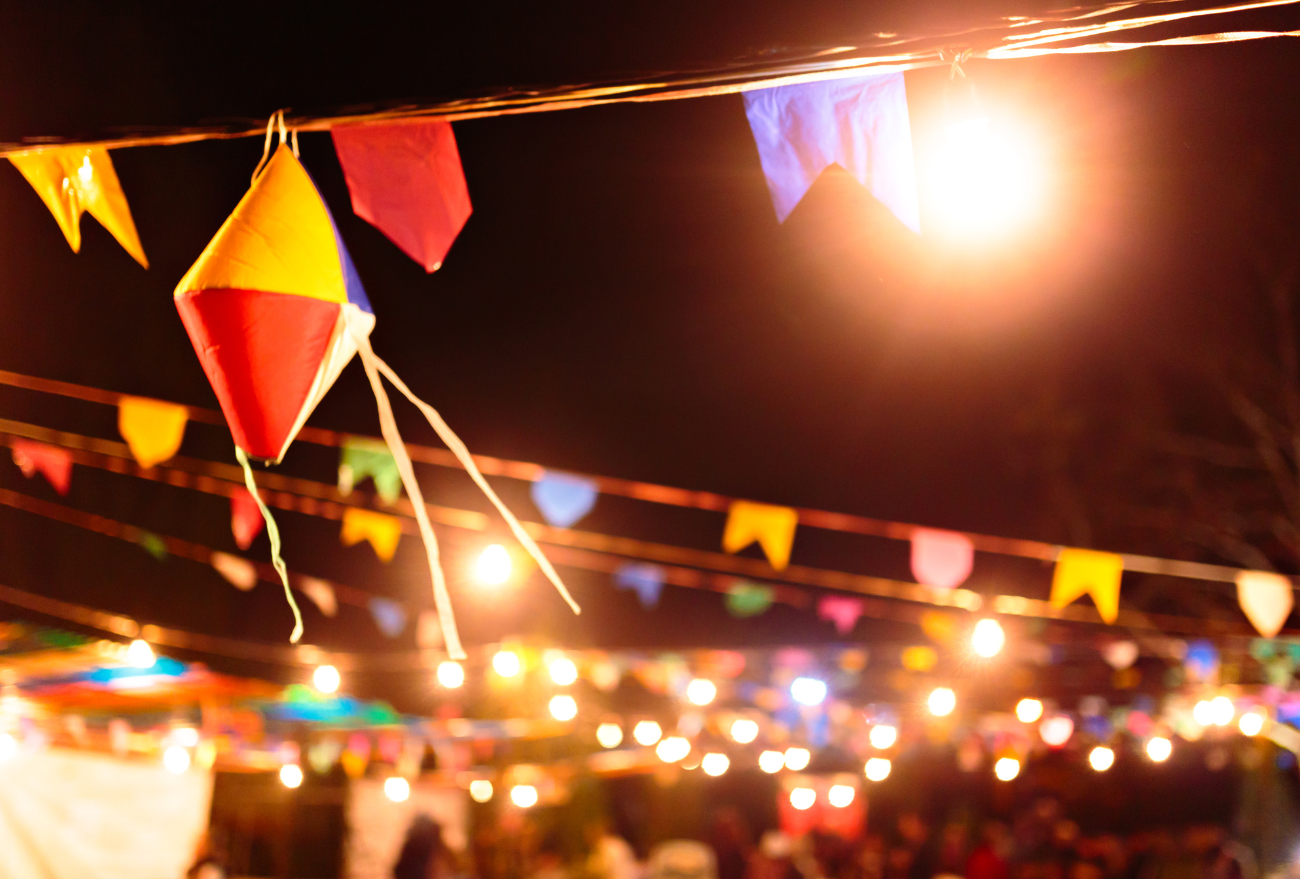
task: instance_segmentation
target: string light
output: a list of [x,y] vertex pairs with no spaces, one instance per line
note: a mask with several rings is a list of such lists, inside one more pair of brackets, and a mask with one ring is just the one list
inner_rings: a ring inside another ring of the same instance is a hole
[[896,727],[889,725],[877,725],[872,727],[869,733],[869,740],[872,747],[881,750],[887,749],[891,747],[896,743],[898,732]]
[[828,801],[830,805],[836,808],[845,808],[852,804],[855,797],[855,790],[852,786],[840,784],[832,785],[828,792]]
[[1242,714],[1239,723],[1239,728],[1242,733],[1247,736],[1253,737],[1259,734],[1263,730],[1265,723],[1265,716],[1257,710],[1253,710]]
[[446,660],[437,665],[436,676],[440,685],[448,689],[456,689],[462,686],[465,680],[465,673],[462,665],[458,661]]
[[659,724],[654,721],[644,720],[637,723],[633,730],[633,737],[636,742],[643,746],[650,746],[659,741],[662,735],[662,731]]
[[717,687],[713,682],[702,678],[696,678],[689,683],[686,692],[687,699],[693,704],[699,706],[704,706],[713,702],[717,694]]
[[520,673],[522,666],[520,658],[513,650],[500,650],[494,656],[492,662],[494,671],[503,678],[512,678]]
[[333,665],[323,665],[316,668],[313,674],[313,685],[320,693],[331,694],[337,691],[341,683],[341,675]]
[[511,801],[517,806],[521,808],[530,808],[536,805],[539,799],[537,790],[535,786],[523,784],[514,786],[511,790]]
[[1210,719],[1212,724],[1221,727],[1230,725],[1235,715],[1235,707],[1230,699],[1226,696],[1219,696],[1210,701]]
[[497,544],[491,544],[482,551],[475,565],[475,574],[478,580],[484,584],[494,586],[503,584],[509,579],[513,566],[509,553],[504,546]]
[[1089,762],[1092,768],[1099,772],[1106,771],[1113,765],[1115,757],[1113,750],[1105,746],[1098,746],[1093,748],[1089,755]]
[[550,700],[549,709],[552,716],[558,721],[569,721],[574,719],[578,712],[576,700],[571,695],[557,695]]
[[879,757],[872,757],[866,761],[864,768],[865,777],[872,782],[878,782],[882,781],[888,777],[892,768],[891,763],[888,759]]
[[169,746],[164,752],[163,762],[166,769],[173,774],[183,774],[188,770],[191,764],[191,756],[188,750],[178,745]]
[[1201,726],[1209,726],[1213,724],[1213,709],[1210,702],[1206,700],[1201,700],[1194,705],[1192,714],[1195,722]]
[[596,737],[599,744],[603,747],[609,749],[615,748],[623,742],[623,733],[622,729],[618,724],[606,722],[599,725],[596,731]]
[[937,687],[929,695],[927,701],[929,711],[935,716],[940,717],[950,715],[956,706],[956,696],[952,689],[945,687]]
[[811,757],[810,751],[804,748],[798,747],[790,747],[784,752],[783,759],[785,767],[794,771],[800,771],[807,767],[810,761]]
[[1070,717],[1063,714],[1055,714],[1044,719],[1039,726],[1039,734],[1043,741],[1051,747],[1061,747],[1068,742],[1073,733],[1074,725]]
[[821,704],[827,696],[827,683],[815,678],[805,677],[798,677],[792,683],[790,689],[791,697],[797,702],[806,706],[815,706]]
[[1152,738],[1147,742],[1146,749],[1146,753],[1151,760],[1158,763],[1166,761],[1171,756],[1172,750],[1172,742],[1167,738],[1158,736]]
[[1040,700],[1029,698],[1023,698],[1017,704],[1015,710],[1016,715],[1019,720],[1024,723],[1031,723],[1038,720],[1043,715],[1043,705]]
[[714,752],[710,752],[705,754],[701,760],[701,767],[705,774],[715,777],[723,775],[728,770],[730,763],[729,759],[725,754]]
[[731,736],[736,743],[745,744],[753,742],[757,738],[759,731],[759,725],[754,721],[747,718],[740,718],[733,722],[730,731]]
[[791,790],[789,798],[792,806],[796,809],[802,811],[809,809],[816,803],[816,793],[813,789],[805,787],[798,787]]
[[982,237],[1002,231],[1025,220],[1038,200],[1041,187],[1039,165],[1025,138],[1002,127],[992,128],[987,116],[962,120],[947,126],[945,140],[932,161],[934,191],[937,198],[938,218],[952,233]]
[[126,662],[132,667],[140,669],[151,669],[156,663],[156,656],[151,646],[145,641],[141,639],[135,639],[130,644],[127,651]]
[[17,742],[13,735],[6,733],[0,733],[0,763],[6,762],[12,759],[16,756],[18,748]]
[[979,621],[975,626],[972,633],[972,648],[977,655],[986,658],[990,658],[1000,653],[1005,645],[1005,634],[999,623],[995,619],[987,618]]
[[682,760],[690,753],[691,747],[689,741],[683,737],[677,736],[670,736],[660,741],[656,749],[656,754],[663,762],[670,763]]
[[764,750],[759,757],[759,766],[762,771],[769,774],[773,774],[781,770],[785,765],[785,757],[782,752],[771,750]]
[[281,768],[279,772],[279,780],[284,787],[291,789],[296,789],[302,785],[304,778],[302,770],[296,763],[285,763]]
[[396,803],[404,802],[410,797],[410,786],[408,781],[404,778],[398,776],[394,776],[386,779],[383,786],[384,793],[389,800]]
[[470,783],[469,790],[470,795],[473,800],[478,803],[484,803],[489,802],[492,798],[494,793],[494,789],[491,781],[484,779],[476,779]]
[[548,671],[553,682],[561,686],[567,686],[572,684],[577,680],[578,674],[577,668],[574,662],[566,657],[561,657],[551,662],[548,667]]
[[1003,757],[996,761],[994,768],[995,774],[998,779],[1002,781],[1010,781],[1017,777],[1021,769],[1020,761],[1014,758],[1008,757]]

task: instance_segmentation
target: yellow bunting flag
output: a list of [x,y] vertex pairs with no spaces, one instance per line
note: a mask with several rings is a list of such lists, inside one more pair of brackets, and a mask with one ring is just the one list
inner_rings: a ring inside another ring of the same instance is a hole
[[730,507],[722,541],[723,550],[735,554],[757,540],[772,567],[777,570],[784,570],[788,565],[797,523],[797,514],[794,509],[746,501],[734,501]]
[[145,398],[123,397],[119,404],[119,432],[126,441],[134,457],[141,467],[148,468],[171,458],[179,451],[187,421],[187,410],[185,406]]
[[389,562],[394,557],[402,532],[401,520],[396,517],[356,507],[349,507],[344,512],[340,540],[346,547],[365,541],[369,542],[378,557],[385,562]]
[[1098,612],[1105,622],[1113,623],[1118,615],[1123,559],[1118,554],[1078,549],[1063,549],[1057,560],[1051,589],[1050,602],[1054,608],[1063,608],[1085,594],[1091,596]]
[[80,219],[83,212],[88,212],[101,223],[136,261],[147,268],[148,264],[123,191],[107,150],[102,148],[74,147],[53,147],[11,155],[10,160],[29,182],[52,213],[73,251],[78,252],[81,244]]
[[1275,573],[1260,571],[1240,571],[1236,578],[1236,582],[1240,607],[1251,623],[1264,638],[1274,638],[1282,628],[1293,609],[1293,584],[1289,578]]

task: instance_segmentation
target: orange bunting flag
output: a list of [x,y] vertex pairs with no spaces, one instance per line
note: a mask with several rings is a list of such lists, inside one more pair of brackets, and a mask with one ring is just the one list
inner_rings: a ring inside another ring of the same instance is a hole
[[222,552],[213,552],[209,560],[212,567],[233,586],[242,591],[250,591],[255,587],[258,581],[258,574],[255,565],[246,559]]
[[61,495],[66,495],[70,489],[72,462],[71,452],[66,449],[24,439],[15,439],[12,443],[12,455],[14,462],[28,479],[38,473],[42,474],[54,489]]
[[1119,554],[1068,548],[1062,550],[1057,560],[1051,589],[1050,602],[1054,608],[1062,608],[1086,594],[1091,596],[1099,614],[1106,623],[1113,623],[1118,616],[1123,560]]
[[378,557],[385,562],[391,561],[395,554],[402,532],[402,521],[396,517],[356,507],[349,507],[344,511],[340,540],[346,547],[365,541],[369,542]]
[[51,212],[74,252],[79,252],[81,242],[80,219],[83,212],[88,212],[101,223],[136,261],[146,268],[148,264],[123,191],[107,150],[102,148],[74,147],[56,147],[25,152],[10,156],[10,160],[32,186]]
[[336,596],[332,586],[329,582],[311,576],[300,576],[296,584],[298,589],[310,598],[325,617],[333,617],[337,614],[338,606]]
[[1264,638],[1274,638],[1283,627],[1293,608],[1293,584],[1289,578],[1275,573],[1249,570],[1239,572],[1236,579],[1240,607],[1251,623]]
[[148,468],[168,460],[178,452],[182,442],[187,422],[187,407],[146,398],[124,397],[120,400],[118,424],[120,434],[126,441],[134,458],[141,467]]
[[788,565],[797,524],[797,513],[794,509],[746,501],[734,501],[730,507],[722,541],[723,549],[729,553],[737,553],[754,542],[758,542],[772,567],[777,570],[784,570]]

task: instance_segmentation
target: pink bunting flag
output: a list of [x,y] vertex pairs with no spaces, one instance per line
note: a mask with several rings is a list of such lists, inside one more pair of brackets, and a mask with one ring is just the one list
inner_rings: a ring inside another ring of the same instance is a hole
[[973,565],[974,546],[967,537],[959,533],[927,529],[914,529],[911,538],[911,569],[918,583],[934,587],[950,589],[961,585],[970,575]]
[[12,453],[14,462],[27,478],[31,478],[39,472],[60,495],[66,495],[70,488],[72,462],[71,453],[65,449],[24,439],[15,439],[12,444]]
[[819,618],[833,622],[837,631],[841,635],[845,635],[853,630],[864,611],[864,603],[861,599],[845,596],[823,596],[818,603],[817,610]]
[[451,123],[437,119],[408,122],[341,126],[330,129],[336,152],[347,183],[354,212],[379,230],[430,273],[439,268],[472,209]]
[[247,550],[264,526],[264,521],[254,497],[244,487],[237,487],[231,495],[231,529],[236,543],[241,550]]

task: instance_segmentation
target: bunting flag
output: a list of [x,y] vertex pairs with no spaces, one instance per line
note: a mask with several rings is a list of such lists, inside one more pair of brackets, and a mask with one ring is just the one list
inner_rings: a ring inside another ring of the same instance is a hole
[[744,581],[737,581],[728,588],[726,595],[726,608],[731,615],[740,618],[746,618],[761,615],[771,606],[775,597],[775,590],[768,586]]
[[569,528],[588,514],[594,506],[598,497],[598,487],[594,481],[580,476],[554,471],[546,471],[543,476],[532,483],[530,489],[530,497],[548,523],[557,527]]
[[969,538],[959,533],[917,528],[911,533],[911,569],[917,582],[929,586],[947,589],[955,588],[966,581],[973,567],[974,547]]
[[1188,643],[1186,653],[1184,657],[1184,668],[1190,678],[1196,682],[1205,682],[1210,680],[1218,671],[1220,664],[1220,655],[1213,643],[1204,639],[1198,639]]
[[332,618],[338,613],[338,604],[332,585],[324,580],[307,576],[298,577],[297,588],[307,596],[317,607],[324,616]]
[[734,501],[730,507],[722,541],[724,551],[735,554],[757,540],[773,569],[784,570],[788,565],[798,519],[795,509],[746,501]]
[[1139,657],[1139,647],[1134,641],[1128,640],[1111,641],[1104,645],[1101,650],[1103,660],[1115,670],[1120,671],[1130,668]]
[[225,579],[238,589],[242,591],[250,591],[255,587],[258,581],[258,574],[254,564],[243,558],[222,552],[213,552],[209,561],[212,567]]
[[470,215],[472,208],[452,127],[450,122],[435,119],[410,122],[337,126],[330,131],[348,187],[354,212],[386,235],[393,243],[430,273],[440,268],[453,242]]
[[81,242],[80,219],[83,212],[89,212],[139,264],[147,268],[148,263],[137,233],[126,199],[107,150],[100,148],[74,147],[54,147],[11,155],[10,160],[32,186],[53,215],[73,251],[79,252]]
[[237,545],[242,551],[248,549],[265,524],[256,500],[246,488],[241,486],[235,488],[230,497],[231,509],[231,531]]
[[648,609],[656,607],[659,602],[666,575],[662,567],[648,563],[625,563],[615,572],[614,579],[618,588],[635,591],[643,607]]
[[417,648],[426,649],[439,649],[443,647],[444,641],[442,627],[436,611],[424,610],[417,616],[416,635]]
[[1062,608],[1086,594],[1091,596],[1099,614],[1106,623],[1113,623],[1118,616],[1123,560],[1120,555],[1089,550],[1067,548],[1061,551],[1056,563],[1049,601],[1054,608]]
[[1290,615],[1294,601],[1292,580],[1276,573],[1260,571],[1242,571],[1235,577],[1240,607],[1251,623],[1264,638],[1272,638],[1281,630]]
[[948,645],[955,641],[958,631],[958,623],[952,614],[934,610],[927,610],[922,613],[920,619],[920,625],[923,632],[927,637],[939,644]]
[[358,437],[346,437],[340,451],[340,461],[338,473],[338,489],[342,495],[349,496],[356,485],[368,477],[372,479],[377,493],[384,502],[391,505],[400,499],[402,488],[401,476],[395,459],[384,441]]
[[187,423],[188,411],[185,406],[146,398],[124,397],[119,402],[118,423],[119,432],[126,442],[134,458],[141,467],[148,468],[172,458],[180,449]]
[[911,671],[925,672],[934,668],[938,662],[938,654],[932,647],[920,645],[905,648],[900,655],[900,661],[904,668]]
[[340,539],[344,546],[351,546],[364,541],[369,542],[378,557],[385,562],[391,561],[395,554],[401,535],[401,520],[393,516],[355,507],[349,507],[344,511]]
[[837,631],[841,635],[848,635],[856,626],[865,609],[865,604],[862,599],[845,596],[828,595],[821,598],[817,605],[817,611],[819,618],[833,622]]
[[62,448],[24,439],[14,439],[12,443],[12,455],[14,463],[19,467],[24,476],[30,479],[39,472],[60,495],[67,495],[70,489],[72,462],[71,452]]
[[405,609],[401,604],[382,597],[375,597],[369,600],[368,607],[376,625],[387,638],[396,638],[404,631],[407,619]]
[[893,73],[772,87],[744,92],[745,109],[756,143],[760,160],[779,223],[784,221],[821,173],[832,164],[839,164],[864,186],[910,230],[920,233],[919,208],[907,100],[903,74]]
[[165,561],[169,554],[167,548],[165,540],[157,534],[147,531],[141,531],[137,539],[138,544],[150,555],[159,562]]

